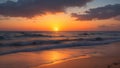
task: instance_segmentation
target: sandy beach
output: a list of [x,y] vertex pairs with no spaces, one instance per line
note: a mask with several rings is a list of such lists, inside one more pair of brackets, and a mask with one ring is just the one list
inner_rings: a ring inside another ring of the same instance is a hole
[[0,68],[120,68],[120,0],[0,0]]
[[86,58],[81,58],[73,59],[65,61],[59,63],[58,61],[58,63],[41,66],[35,67],[33,68],[120,68],[120,52],[119,54],[120,50],[120,42],[111,44],[106,45],[108,46],[106,49],[104,48],[100,50],[105,54],[101,56],[93,56]]
[[120,58],[112,57],[107,58],[109,57],[91,57],[93,58],[79,59],[78,59],[67,61],[60,63],[51,65],[43,66],[35,67],[38,68],[120,68],[120,60],[119,62]]
[[[50,51],[46,52],[43,52],[43,54],[38,52],[34,53],[30,52],[25,52],[13,54],[11,54],[0,56],[0,68],[120,68],[120,42],[116,43],[108,44],[95,46],[87,47],[89,48],[85,51],[90,51],[94,50],[97,52],[93,54],[93,53],[81,56],[73,57],[66,59],[62,59],[61,61],[61,56],[63,58],[68,57],[67,53],[65,54],[61,53],[61,54],[54,51],[55,50],[48,52]],[[55,62],[50,62],[46,64],[42,64],[41,66],[41,63],[43,59],[47,59],[47,61],[53,61]],[[77,47],[78,49],[79,51],[79,47]],[[76,48],[75,46],[74,50]],[[85,47],[81,48],[84,49],[84,48]],[[58,60],[59,58],[60,60]],[[85,48],[86,50],[86,47]],[[64,51],[65,53],[65,50]]]

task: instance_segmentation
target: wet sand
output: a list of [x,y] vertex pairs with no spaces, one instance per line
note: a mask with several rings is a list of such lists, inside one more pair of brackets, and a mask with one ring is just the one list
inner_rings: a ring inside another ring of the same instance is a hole
[[[51,53],[51,49],[49,53],[48,52],[44,52],[42,53],[44,54],[38,53],[31,53],[33,52],[21,53],[12,54],[1,56],[0,57],[0,68],[120,68],[120,42],[118,42],[116,43],[109,44],[94,46],[88,46],[88,50],[92,51],[92,50],[96,51],[95,55],[94,53],[86,55],[84,55],[80,57],[75,57],[63,60],[53,62],[53,63],[46,64],[40,65],[41,63],[41,59],[44,58],[48,60],[48,59],[51,60],[55,60],[60,58],[61,57],[67,57],[67,52],[66,54],[62,53],[62,54],[53,50]],[[77,48],[79,51],[79,47],[76,47],[72,50],[73,53],[76,49],[75,48]],[[45,54],[46,53],[46,55],[49,55],[45,57]],[[64,49],[63,52],[65,52]],[[86,47],[85,48],[86,50]]]
[[37,66],[33,68],[120,68],[120,42],[116,43],[108,44],[107,48],[105,48],[101,47],[101,52],[104,54],[101,56],[93,56],[86,58],[79,58],[71,60],[69,60],[53,64],[46,65],[42,66]]
[[78,59],[67,61],[64,62],[51,65],[42,66],[34,67],[35,68],[120,68],[120,58],[118,57],[119,58],[113,57],[92,57],[92,58]]

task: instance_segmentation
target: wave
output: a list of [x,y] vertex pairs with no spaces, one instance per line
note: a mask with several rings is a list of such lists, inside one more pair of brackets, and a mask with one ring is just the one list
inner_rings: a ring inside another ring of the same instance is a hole
[[6,38],[4,36],[0,36],[0,40],[5,40]]
[[42,34],[38,33],[40,34],[34,33],[16,33],[12,34],[8,33],[10,34],[5,34],[0,36],[0,40],[9,40],[17,38],[22,38],[31,37],[29,38],[34,37],[53,37],[50,35]]
[[52,37],[49,35],[42,34],[38,33],[40,34],[34,33],[27,33],[23,32],[23,34],[22,32],[20,36],[15,36],[18,37]]
[[64,42],[77,41],[101,41],[106,40],[106,39],[99,37],[95,37],[97,38],[86,38],[88,39],[81,38],[77,38],[69,39],[68,37],[68,39],[54,40],[38,40],[26,41],[20,42],[22,41],[16,42],[4,43],[0,43],[0,47],[13,46],[22,46],[31,45],[35,45],[48,44],[59,44]]
[[4,43],[0,43],[1,48],[2,47],[11,46],[22,46],[31,45],[35,45],[48,44],[56,44],[61,43],[67,41],[71,41],[80,40],[78,39],[63,39],[61,40],[36,40],[30,41],[18,42]]
[[48,46],[44,46],[35,48],[28,48],[24,49],[12,50],[1,52],[0,51],[0,55],[4,55],[17,53],[22,52],[27,52],[40,51],[52,49],[65,48],[72,47],[85,46],[90,46],[99,45],[108,44],[113,42],[117,42],[120,41],[120,39],[115,39],[117,40],[113,40],[99,41],[92,41],[94,42],[89,41],[77,42],[70,43],[64,44],[57,44]]

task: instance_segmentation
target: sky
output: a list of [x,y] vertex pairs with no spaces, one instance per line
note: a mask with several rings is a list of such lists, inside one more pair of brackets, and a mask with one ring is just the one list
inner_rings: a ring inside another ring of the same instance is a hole
[[59,31],[120,31],[120,0],[0,0],[0,31],[56,31],[54,30]]

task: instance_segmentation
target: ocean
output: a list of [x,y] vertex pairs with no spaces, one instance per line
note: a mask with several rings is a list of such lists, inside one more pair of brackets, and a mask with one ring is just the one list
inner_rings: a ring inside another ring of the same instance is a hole
[[[17,31],[1,31],[0,34],[0,56],[1,62],[3,58],[6,59],[6,58],[12,61],[16,59],[15,58],[19,57],[20,58],[15,60],[18,61],[19,61],[28,63],[28,65],[21,65],[24,66],[20,68],[22,68],[35,67],[33,66],[41,65],[49,63],[52,63],[61,60],[65,60],[70,58],[84,56],[84,57],[88,57],[88,54],[95,55],[99,55],[99,53],[93,49],[91,50],[88,49],[90,48],[94,48],[97,46],[103,46],[106,44],[108,44],[116,42],[120,42],[120,32],[116,31],[107,31],[109,32],[103,31],[76,31],[52,32],[42,31],[44,32],[25,31],[27,32]],[[20,65],[14,62],[13,61],[14,65]],[[33,62],[32,64],[30,63],[30,66],[29,63],[28,62]],[[4,59],[3,62],[5,62]],[[27,66],[29,67],[24,67]],[[100,50],[102,50],[101,48]],[[37,60],[37,64],[36,62]],[[35,65],[34,63],[35,61]]]
[[54,49],[58,49],[74,47],[87,46],[95,46],[103,44],[106,44],[114,42],[120,41],[120,32],[114,31],[113,33],[112,31],[106,32],[98,31],[100,32],[91,32],[83,31],[79,32],[81,31],[72,32],[74,31],[68,32],[21,32],[17,31],[19,32],[0,32],[0,55],[12,54],[13,53],[23,52],[40,51]]

